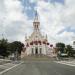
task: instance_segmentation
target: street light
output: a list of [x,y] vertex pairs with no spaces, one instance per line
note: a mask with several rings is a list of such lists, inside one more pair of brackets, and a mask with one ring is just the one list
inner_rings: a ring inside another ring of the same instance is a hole
[[18,60],[18,48],[16,48],[15,55],[15,60]]

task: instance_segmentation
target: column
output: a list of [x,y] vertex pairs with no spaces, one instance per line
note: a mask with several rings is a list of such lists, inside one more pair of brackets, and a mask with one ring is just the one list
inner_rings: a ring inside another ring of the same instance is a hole
[[35,54],[35,46],[34,48],[34,56]]

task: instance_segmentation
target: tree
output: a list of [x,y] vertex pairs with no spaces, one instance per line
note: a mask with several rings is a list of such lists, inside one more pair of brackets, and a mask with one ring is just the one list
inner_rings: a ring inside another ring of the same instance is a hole
[[67,45],[65,49],[68,54],[68,56],[73,56],[74,52],[72,46],[71,45]]
[[59,51],[62,53],[64,53],[65,44],[63,43],[56,43],[56,47],[58,50]]
[[8,42],[8,40],[3,38],[4,39],[0,40],[0,56],[6,57],[13,53],[14,53],[18,52],[16,53],[20,56],[22,49],[23,51],[24,44],[19,41],[15,41],[11,43]]
[[0,56],[7,57],[9,54],[9,52],[7,48],[8,44],[8,40],[7,39],[4,39],[0,40]]
[[20,56],[22,49],[23,51],[24,44],[19,41],[15,41],[9,44],[10,46],[9,47],[9,51],[10,49],[11,53],[15,53],[17,51]]

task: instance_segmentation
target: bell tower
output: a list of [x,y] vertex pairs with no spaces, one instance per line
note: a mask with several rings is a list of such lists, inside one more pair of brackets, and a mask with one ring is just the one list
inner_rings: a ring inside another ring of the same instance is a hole
[[36,10],[35,14],[34,23],[33,21],[34,31],[38,31],[39,29],[40,23],[38,19],[38,14]]

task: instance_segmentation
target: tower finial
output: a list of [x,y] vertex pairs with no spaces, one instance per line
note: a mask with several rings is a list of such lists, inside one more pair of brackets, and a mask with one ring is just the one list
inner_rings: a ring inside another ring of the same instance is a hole
[[35,12],[35,16],[38,16],[37,9]]
[[36,9],[35,12],[35,16],[34,21],[37,22],[38,22],[38,13]]

